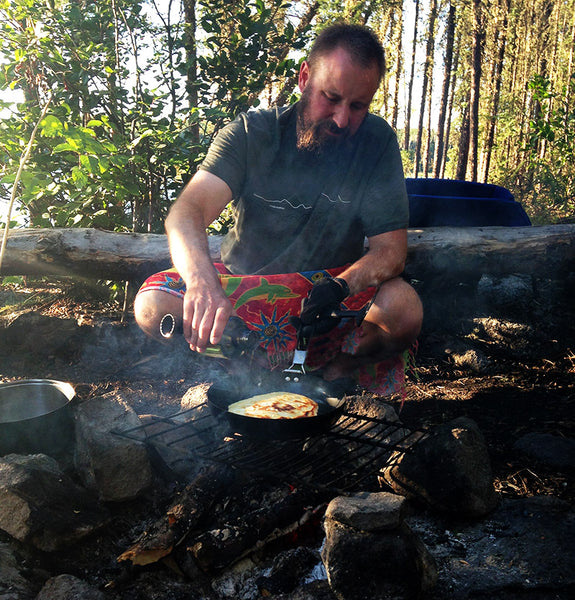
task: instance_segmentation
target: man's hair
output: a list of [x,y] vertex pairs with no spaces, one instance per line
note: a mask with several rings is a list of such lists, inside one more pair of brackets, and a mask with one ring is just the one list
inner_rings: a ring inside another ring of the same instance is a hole
[[312,45],[307,61],[312,68],[318,60],[338,48],[342,48],[348,52],[352,59],[364,68],[369,68],[374,64],[378,67],[381,81],[385,72],[385,53],[382,45],[375,33],[367,27],[353,24],[337,23],[322,30]]

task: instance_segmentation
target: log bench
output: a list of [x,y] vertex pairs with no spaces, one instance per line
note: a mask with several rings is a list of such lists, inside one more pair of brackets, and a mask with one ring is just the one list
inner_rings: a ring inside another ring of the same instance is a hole
[[[443,227],[408,230],[408,257],[405,273],[408,278],[424,280],[439,274],[457,280],[462,280],[482,274],[498,276],[513,273],[529,274],[538,277],[560,278],[575,271],[575,223],[527,227]],[[72,229],[15,229],[10,232],[0,275],[73,276],[110,280],[139,282],[152,273],[170,266],[170,257],[166,235],[161,234],[121,233],[85,228]],[[209,236],[210,253],[215,260],[219,257],[221,237]]]

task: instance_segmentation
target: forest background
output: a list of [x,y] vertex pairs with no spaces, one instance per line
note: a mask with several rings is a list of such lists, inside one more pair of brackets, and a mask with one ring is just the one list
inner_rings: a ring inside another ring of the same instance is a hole
[[[575,204],[575,83],[573,72],[575,45],[575,0],[365,0],[163,0],[0,0],[0,226],[95,227],[111,230],[161,233],[169,205],[196,169],[217,131],[240,112],[258,106],[282,105],[297,100],[297,69],[317,30],[338,19],[369,25],[377,32],[387,50],[387,74],[371,108],[394,126],[402,149],[406,176],[462,179],[499,184],[511,190],[536,225],[572,220]],[[211,232],[225,232],[230,224],[229,212],[212,225]]]

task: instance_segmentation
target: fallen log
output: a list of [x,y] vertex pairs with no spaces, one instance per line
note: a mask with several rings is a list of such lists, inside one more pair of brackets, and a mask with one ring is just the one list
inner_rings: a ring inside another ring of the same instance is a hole
[[526,227],[468,227],[462,228],[444,227],[410,230],[408,242],[408,258],[406,268],[407,275],[417,279],[424,279],[430,275],[449,274],[461,279],[478,274],[503,275],[514,273],[528,274],[544,278],[560,277],[575,270],[575,224]]
[[[409,230],[409,246],[406,273],[410,278],[425,279],[437,274],[448,275],[455,279],[462,279],[479,274],[503,275],[511,273],[525,273],[543,277],[558,276],[575,271],[575,224],[529,227],[490,227],[462,228],[444,227]],[[0,275],[76,276],[119,281],[140,281],[153,272],[169,267],[171,263],[166,235],[156,234],[119,233],[93,229],[18,229],[11,231]],[[218,259],[222,237],[210,236],[210,253],[214,259]]]

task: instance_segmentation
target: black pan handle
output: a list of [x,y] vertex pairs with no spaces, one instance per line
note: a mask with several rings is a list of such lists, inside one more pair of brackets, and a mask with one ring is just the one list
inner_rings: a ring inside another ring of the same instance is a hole
[[370,306],[370,304],[360,310],[335,310],[330,313],[330,317],[341,319],[354,319],[357,326],[361,325],[365,317]]

